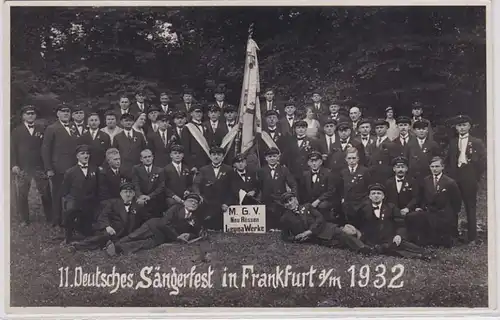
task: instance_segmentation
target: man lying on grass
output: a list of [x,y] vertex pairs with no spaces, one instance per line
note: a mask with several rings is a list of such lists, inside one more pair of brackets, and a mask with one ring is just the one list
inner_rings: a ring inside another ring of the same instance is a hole
[[123,254],[132,253],[153,248],[164,243],[179,241],[183,243],[191,243],[195,241],[205,239],[207,235],[205,230],[202,227],[202,220],[196,212],[201,201],[200,195],[191,193],[186,196],[183,204],[176,205],[170,208],[166,213],[164,217],[158,218],[151,218],[136,230],[116,242],[109,241],[106,247],[106,252],[111,256],[122,253]]
[[310,242],[333,247],[349,248],[351,250],[365,254],[369,254],[373,251],[354,235],[350,235],[336,225],[330,222],[326,222],[322,214],[310,204],[299,205],[298,201],[295,195],[290,192],[286,192],[281,197],[281,202],[286,209],[281,217],[282,237],[284,241],[301,243],[306,242]]

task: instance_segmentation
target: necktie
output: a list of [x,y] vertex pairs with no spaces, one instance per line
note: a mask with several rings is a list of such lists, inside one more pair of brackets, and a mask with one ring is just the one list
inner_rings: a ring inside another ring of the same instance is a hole
[[187,109],[188,111],[191,107],[191,104],[189,103],[186,104]]
[[380,146],[381,142],[381,138],[379,137],[377,140],[377,144],[376,142],[377,147]]
[[317,182],[318,178],[318,172],[316,171],[312,171],[312,182],[315,183]]
[[434,175],[434,186],[437,191],[438,180],[438,176],[436,175]]
[[146,171],[149,175],[150,171],[150,167],[146,166]]
[[332,137],[330,136],[328,136],[327,143],[327,148],[329,154],[331,148],[332,142]]
[[34,125],[30,124],[32,125],[28,124],[28,128],[32,129],[33,127],[34,129]]
[[113,171],[114,175],[118,175],[118,170],[116,169],[111,170]]
[[212,122],[211,121],[211,125],[213,132],[215,132],[217,127],[216,123]]
[[174,164],[174,166],[179,176],[181,175],[180,165],[178,164]]
[[354,172],[354,168],[350,167],[349,169],[351,174],[355,173]]
[[165,131],[161,132],[160,130],[161,134],[161,138],[163,142],[164,146],[166,146],[166,135]]

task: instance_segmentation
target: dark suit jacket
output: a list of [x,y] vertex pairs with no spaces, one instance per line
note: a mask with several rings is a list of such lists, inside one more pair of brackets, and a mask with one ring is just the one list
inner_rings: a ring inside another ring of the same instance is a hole
[[301,178],[299,187],[300,193],[300,203],[311,203],[318,199],[321,201],[328,201],[333,202],[333,198],[336,192],[336,187],[334,179],[332,174],[330,170],[326,168],[320,168],[318,174],[318,179],[314,184],[312,181],[312,171],[311,169],[304,172]]
[[100,201],[117,198],[120,198],[120,185],[125,182],[132,182],[132,177],[127,172],[120,168],[118,174],[115,174],[110,167],[106,163],[99,172],[99,197]]
[[125,134],[125,131],[121,132],[114,137],[113,142],[113,147],[118,149],[120,153],[122,161],[122,165],[126,171],[131,173],[126,173],[131,174],[133,166],[140,163],[140,154],[146,147],[146,142],[142,134],[132,129],[133,138],[129,139]]
[[78,205],[88,205],[97,202],[98,198],[99,175],[96,167],[89,165],[87,172],[87,176],[84,175],[82,170],[77,164],[66,171],[61,188],[61,198],[69,197],[75,200]]
[[152,131],[148,133],[148,146],[154,154],[154,165],[162,168],[166,166],[171,161],[170,156],[170,149],[176,139],[174,133],[170,127],[166,131],[166,145],[163,141],[160,134],[160,129],[156,132]]
[[77,137],[76,132],[76,128],[70,124],[72,134],[70,135],[63,126],[60,121],[56,121],[56,122],[48,126],[45,132],[42,144],[42,157],[44,165],[46,171],[52,170],[56,173],[63,174],[77,162],[76,155]]
[[258,183],[257,176],[256,172],[252,171],[247,168],[246,171],[245,179],[244,181],[235,169],[229,173],[230,184],[231,198],[230,204],[235,205],[239,205],[239,190],[243,190],[248,193],[248,192],[253,191],[255,192],[255,198],[258,194]]
[[233,170],[229,165],[221,164],[217,178],[211,164],[202,167],[194,178],[193,191],[199,194],[203,197],[205,203],[212,205],[217,205],[228,204],[231,198],[229,173]]
[[[295,133],[293,128],[289,123],[286,115],[283,115],[281,119],[279,121],[277,125],[279,126],[282,133],[286,136],[290,135],[294,135]],[[300,120],[298,116],[296,115],[295,114],[293,123],[294,123]]]
[[176,110],[176,107],[172,104],[170,103],[166,106],[168,106],[168,108],[166,112],[164,110],[164,106],[160,104],[159,107],[161,110],[160,112],[168,117],[168,119],[169,123],[173,125],[173,115]]
[[157,237],[156,241],[160,243],[177,241],[176,240],[178,236],[184,233],[188,233],[192,236],[190,238],[198,236],[202,227],[202,221],[198,212],[193,212],[190,219],[186,219],[185,209],[184,205],[180,204],[170,207],[163,218],[157,219],[152,219],[146,222]]
[[402,237],[406,237],[406,231],[404,227],[404,219],[396,206],[390,203],[383,202],[381,207],[379,219],[374,214],[371,201],[368,201],[358,209],[357,214],[360,218],[359,223],[355,226],[362,232],[362,241],[368,244],[381,244],[392,243],[393,239],[396,235],[400,235]]
[[452,217],[460,212],[462,199],[461,198],[460,191],[455,181],[449,177],[443,174],[438,182],[438,189],[434,188],[434,183],[432,175],[427,176],[424,180],[422,194],[422,208],[431,212],[441,212],[441,214],[448,217]]
[[180,130],[180,134],[179,135],[178,129],[174,126],[172,126],[172,132],[174,137],[172,143],[172,144],[176,144],[181,145],[186,149],[188,145],[188,141],[189,135],[184,132],[188,131],[189,130],[185,127],[184,127]]
[[[263,131],[266,131],[271,137],[276,144],[279,150],[283,153],[285,146],[286,138],[285,134],[281,131],[281,126],[277,125],[273,136],[269,133],[268,128],[264,127],[263,126]],[[265,154],[270,148],[259,135],[258,138],[258,143],[260,160],[262,165],[265,165]]]
[[11,134],[11,167],[18,166],[23,170],[31,171],[36,170],[43,170],[42,151],[42,145],[44,133],[44,128],[38,124],[34,124],[33,135],[31,135],[26,127],[23,123],[14,129]]
[[393,175],[393,171],[392,160],[399,155],[399,150],[396,144],[387,137],[378,147],[374,144],[369,147],[369,151],[370,157],[369,167],[371,171],[372,177],[373,182],[385,183],[386,180]]
[[145,102],[143,103],[144,105],[144,109],[142,110],[140,110],[139,106],[136,100],[135,102],[134,102],[130,104],[130,108],[132,112],[136,117],[142,113],[147,113],[148,109],[149,109],[149,105]]
[[373,151],[373,146],[375,145],[376,141],[376,136],[370,135],[369,134],[368,139],[366,145],[366,147],[363,143],[362,136],[360,135],[358,135],[356,139],[362,144],[365,152],[365,165],[368,165],[370,162],[371,157],[371,153],[369,152]]
[[130,233],[138,227],[137,222],[141,220],[138,217],[141,209],[135,204],[135,198],[132,202],[129,209],[129,212],[126,211],[124,201],[120,198],[116,199],[112,199],[105,201],[102,209],[93,228],[99,231],[104,230],[106,227],[111,226],[116,232],[118,239]]
[[259,189],[261,192],[261,196],[262,202],[268,204],[272,202],[279,201],[282,194],[287,191],[286,186],[290,188],[293,193],[297,194],[298,190],[298,187],[295,179],[292,175],[287,167],[282,165],[276,165],[274,180],[272,177],[270,168],[267,164],[259,170],[257,174],[258,175]]
[[147,195],[152,199],[160,197],[163,194],[165,186],[165,175],[163,169],[159,167],[153,165],[149,174],[146,171],[145,167],[143,164],[134,166],[133,171],[133,177],[132,177],[135,188],[136,196],[139,197],[142,195]]
[[311,206],[309,203],[304,205],[299,205],[296,212],[288,209],[284,211],[280,220],[280,224],[282,229],[282,238],[286,241],[293,241],[293,237],[310,229],[313,237],[318,237],[325,226],[325,222],[322,214]]
[[320,104],[319,111],[316,107],[314,103],[309,103],[309,106],[313,108],[313,112],[315,116],[315,120],[316,119],[319,121],[325,117],[329,112],[329,107],[326,103],[322,102],[320,102]]
[[209,145],[210,146],[215,144],[216,145],[220,146],[222,141],[222,140],[227,132],[227,126],[225,125],[225,121],[223,121],[219,119],[215,132],[212,128],[210,120],[204,122],[203,124],[205,132],[205,136]]
[[323,114],[320,120],[321,125],[324,126],[325,122],[329,119],[333,119],[337,121],[337,123],[346,122],[350,122],[349,117],[342,114],[340,112],[335,116],[330,113],[328,109],[327,112]]
[[285,144],[283,153],[284,155],[283,159],[285,163],[295,177],[300,177],[304,171],[308,169],[308,165],[307,165],[309,153],[313,150],[318,150],[317,144],[315,140],[306,136],[303,141],[299,149],[297,137],[294,135],[287,137]]
[[417,138],[413,135],[409,135],[407,144],[403,146],[399,135],[393,142],[395,144],[396,150],[396,155],[406,157],[408,160],[409,156],[409,151],[411,146],[415,147],[415,146],[419,147],[418,146]]
[[[271,109],[277,111],[279,115],[278,116],[280,119],[284,114],[284,109],[283,104],[275,100],[274,100],[272,101],[271,102]],[[260,102],[261,114],[263,119],[265,114],[265,113],[268,109],[267,108],[267,100],[265,99]]]
[[429,167],[429,163],[432,158],[436,156],[442,156],[442,151],[437,142],[434,141],[427,138],[423,144],[421,149],[417,139],[417,141],[408,146],[408,150],[409,170],[409,174],[415,177],[417,177],[421,180],[431,173]]
[[402,209],[407,208],[411,211],[414,211],[418,206],[420,202],[419,195],[420,197],[420,187],[415,179],[407,175],[403,180],[401,189],[399,193],[397,191],[397,186],[395,177],[388,179],[385,185],[385,200],[390,203],[394,204],[398,209]]
[[107,134],[97,129],[97,133],[94,141],[91,136],[90,131],[88,131],[78,138],[77,143],[80,144],[85,144],[90,146],[90,164],[97,166],[102,166],[105,161],[105,153],[111,146],[110,136]]
[[184,196],[184,192],[191,189],[193,182],[193,175],[190,168],[182,163],[181,166],[181,174],[180,176],[171,162],[164,168],[165,176],[165,191],[166,197],[171,198],[176,195],[182,199]]
[[[343,148],[339,137],[337,135],[335,143],[331,146],[330,153],[325,164],[329,168],[335,173],[339,173],[343,169],[347,167],[346,157],[347,149],[351,146],[357,149],[359,158],[359,164],[364,166],[366,162],[365,157],[365,151],[363,146],[357,139],[351,138],[348,139],[348,142],[344,149]],[[326,152],[327,149],[326,144],[326,138],[322,137],[320,141],[322,146],[321,148]]]
[[343,201],[346,202],[357,204],[361,203],[365,199],[368,194],[368,186],[370,185],[370,181],[369,170],[365,167],[358,165],[355,172],[351,174],[348,168],[342,169],[340,174],[341,178],[340,193],[341,197],[345,200]]
[[[473,166],[475,173],[476,177],[471,177],[471,182],[472,184],[474,179],[476,183],[484,172],[485,171],[487,162],[486,151],[484,144],[481,140],[470,135],[469,136],[466,152],[466,156],[468,160],[468,164],[470,164]],[[459,138],[454,138],[450,141],[447,159],[446,163],[448,164],[447,166],[448,172],[452,178],[457,178],[458,160],[460,153],[458,148]]]
[[[117,125],[120,127],[122,127],[120,122],[120,118],[122,114],[121,109],[119,106],[118,107],[113,109],[113,111],[116,115],[117,119]],[[139,114],[139,113],[137,109],[132,108],[132,104],[129,106],[128,113],[133,114],[136,120]]]

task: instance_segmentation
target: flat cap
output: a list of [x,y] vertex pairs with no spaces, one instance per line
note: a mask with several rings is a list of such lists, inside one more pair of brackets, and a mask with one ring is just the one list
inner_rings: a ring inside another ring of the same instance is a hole
[[380,191],[385,192],[385,188],[382,184],[378,183],[377,183],[370,185],[368,189],[370,190],[368,191]]
[[345,122],[340,122],[342,123],[339,123],[337,128],[340,132],[341,131],[348,129],[351,129],[351,127],[349,123]]
[[225,92],[224,88],[223,87],[219,87],[215,89],[214,92],[216,94],[224,94]]
[[472,122],[471,118],[467,115],[457,115],[454,119],[453,124],[456,125],[464,123],[470,123]]
[[196,104],[193,105],[189,111],[191,112],[189,113],[194,112],[203,112],[203,108],[201,104],[196,103]]
[[361,119],[358,124],[358,127],[364,124],[370,124],[371,126],[371,121],[369,119],[363,118],[365,119]]
[[158,114],[157,121],[167,121],[169,120],[169,116],[165,114],[160,114],[159,116]]
[[273,116],[271,115],[279,116],[278,112],[275,110],[267,110],[264,115],[266,116],[264,117]]
[[37,110],[35,106],[31,105],[25,105],[27,106],[23,106],[20,111],[21,111],[21,114],[25,113],[29,111],[32,111],[37,112]]
[[414,121],[413,128],[416,129],[421,129],[428,128],[429,126],[429,121],[425,120],[419,120],[415,122]]
[[83,104],[77,104],[73,106],[72,106],[71,110],[73,111],[71,112],[77,112],[86,110],[85,109],[85,108]]
[[150,108],[148,108],[147,112],[148,114],[155,111],[158,112],[162,111],[161,110],[158,106],[150,106]]
[[70,106],[65,103],[62,103],[57,106],[56,111],[71,111],[71,110]]
[[324,125],[330,124],[334,124],[336,127],[338,123],[337,120],[330,117],[328,117],[324,123]]
[[88,145],[84,144],[80,145],[79,144],[76,148],[76,153],[83,152],[90,152],[90,147]]
[[197,202],[201,202],[201,196],[196,193],[191,193],[187,194],[184,198],[186,200],[190,199],[192,200],[196,200]]
[[209,151],[211,155],[212,154],[224,154],[225,152],[224,148],[223,148],[219,146],[212,146]]
[[171,152],[174,151],[182,153],[184,153],[184,148],[183,146],[178,144],[175,144],[171,146],[170,149]]
[[236,106],[232,105],[226,105],[228,106],[224,107],[224,113],[235,112],[237,112],[237,110]]
[[399,157],[395,157],[392,161],[392,165],[394,166],[398,164],[403,164],[407,166],[408,166],[408,160],[407,158],[402,156],[397,156]]
[[122,114],[120,117],[120,120],[129,120],[133,121],[135,120],[135,116],[133,114],[127,113],[126,114]]
[[294,98],[291,98],[287,100],[284,105],[285,107],[290,106],[295,106],[296,101],[295,100]]
[[385,108],[385,110],[386,112],[390,111],[394,111],[394,108],[391,106],[389,106]]
[[374,124],[374,127],[380,126],[384,126],[389,127],[389,123],[384,119],[379,119],[375,120],[373,124]]
[[405,116],[401,116],[396,119],[396,124],[404,124],[404,123],[412,125],[411,124],[411,119],[409,117]]
[[280,197],[280,202],[283,204],[287,203],[291,198],[295,197],[295,194],[291,192],[287,192],[283,193]]
[[192,95],[194,94],[192,89],[188,88],[185,88],[183,91],[183,95]]
[[173,116],[174,119],[179,118],[186,118],[187,116],[186,112],[181,110],[179,110],[175,112]]
[[208,112],[219,112],[221,111],[220,107],[214,104],[212,104],[208,106]]
[[241,153],[237,155],[233,158],[232,162],[233,164],[239,162],[246,160],[246,157],[242,154]]
[[416,101],[412,103],[412,109],[422,109],[426,106],[420,101]]
[[120,191],[125,190],[130,190],[134,191],[135,190],[134,185],[133,183],[129,182],[124,182],[120,184]]
[[308,126],[307,122],[303,120],[300,120],[295,122],[294,121],[293,126],[294,128],[299,127],[306,127]]
[[265,153],[265,156],[275,155],[279,155],[280,154],[280,150],[274,147],[269,148]]
[[317,160],[322,159],[322,156],[320,152],[314,150],[308,154],[308,159],[311,160]]

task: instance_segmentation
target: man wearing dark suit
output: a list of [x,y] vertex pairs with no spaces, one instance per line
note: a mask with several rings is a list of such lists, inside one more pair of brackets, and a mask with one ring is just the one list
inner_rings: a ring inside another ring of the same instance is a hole
[[134,116],[131,114],[126,114],[121,116],[121,122],[123,126],[123,131],[116,135],[113,141],[113,147],[119,150],[122,160],[123,169],[127,175],[132,175],[132,167],[140,163],[140,152],[146,148],[146,142],[142,134],[132,129],[134,121]]
[[335,203],[339,201],[334,200],[336,193],[336,187],[335,182],[330,170],[322,167],[323,162],[321,153],[314,151],[309,154],[308,161],[309,170],[305,171],[302,176],[299,183],[299,192],[301,203],[310,203],[312,207],[319,211],[323,216],[325,221],[331,222],[334,218],[333,212],[332,212]]
[[325,120],[323,128],[323,134],[320,134],[317,144],[318,151],[322,154],[322,158],[324,162],[326,168],[330,168],[330,165],[333,160],[332,159],[335,151],[334,150],[337,142],[337,149],[338,147],[338,143],[339,137],[336,135],[337,121],[329,118]]
[[[221,138],[220,137],[221,143],[225,136],[238,124],[237,117],[237,108],[232,105],[227,105],[224,110],[224,116],[225,120],[222,126],[222,128],[219,134]],[[226,147],[226,156],[224,159],[225,164],[231,165],[234,157],[240,151],[235,149],[237,146],[235,142],[228,147]]]
[[486,152],[484,144],[481,140],[469,134],[471,126],[471,119],[467,116],[460,115],[455,118],[455,128],[458,133],[458,137],[451,140],[449,146],[447,162],[449,174],[457,183],[461,193],[467,216],[468,240],[471,242],[475,242],[477,236],[476,213],[476,208],[478,184],[486,168]]
[[225,100],[225,92],[224,88],[220,87],[218,87],[214,92],[214,98],[215,100],[211,105],[218,107],[219,110],[221,110],[221,112],[218,116],[222,118],[226,107],[228,104]]
[[380,183],[384,183],[392,176],[393,172],[391,163],[394,158],[398,156],[398,149],[394,142],[390,141],[386,134],[389,126],[386,120],[380,119],[374,122],[375,129],[377,136],[375,144],[369,147],[369,153],[371,156],[369,164],[369,168],[371,172],[372,182]]
[[150,212],[154,216],[160,216],[164,210],[164,202],[163,197],[165,185],[165,175],[163,169],[153,165],[153,155],[150,149],[146,149],[141,152],[141,160],[142,164],[134,166],[132,179],[135,187],[135,192],[137,196],[137,203],[141,206],[146,207],[146,211]]
[[62,104],[57,109],[57,114],[58,120],[46,128],[41,148],[43,161],[46,173],[52,184],[52,226],[62,226],[61,195],[61,187],[65,172],[76,163],[76,157],[75,152],[77,144],[77,137],[75,125],[70,123],[71,112],[68,106]]
[[397,157],[392,161],[395,177],[389,179],[385,184],[385,198],[388,203],[391,203],[399,209],[402,216],[405,216],[416,209],[420,202],[419,196],[420,186],[417,181],[408,175],[408,159],[401,157]]
[[312,96],[311,98],[313,102],[312,105],[312,109],[316,120],[320,121],[320,120],[325,117],[323,116],[329,113],[329,107],[326,103],[322,102],[322,97],[320,92],[316,90],[312,92]]
[[[427,123],[428,125],[428,135],[429,139],[433,139],[433,133],[432,126],[431,122],[427,119],[423,118],[423,112],[424,104],[418,101],[417,101],[412,104],[412,112],[411,125],[412,125],[417,121],[423,121]],[[414,132],[412,129],[411,133],[413,136]]]
[[282,115],[284,111],[282,105],[278,102],[277,102],[275,97],[274,90],[270,88],[268,88],[264,93],[264,100],[262,101],[260,105],[261,109],[261,114],[263,115],[268,111],[275,111],[279,114],[277,115]]
[[[191,109],[195,104],[194,98],[193,95],[193,91],[189,89],[185,89],[182,97],[183,101],[180,104],[176,105],[176,110],[185,112],[187,115],[191,114]],[[190,121],[190,118],[187,120]]]
[[111,147],[111,143],[110,136],[104,133],[99,130],[100,121],[98,113],[91,113],[87,119],[89,130],[82,135],[78,139],[77,143],[89,145],[90,149],[91,156],[90,160],[90,164],[94,166],[99,167],[103,165],[105,161],[105,155],[106,151]]
[[386,202],[384,194],[385,192],[383,185],[377,183],[369,187],[369,201],[365,202],[357,211],[357,215],[360,219],[355,226],[361,233],[361,240],[366,244],[374,247],[377,253],[394,256],[430,260],[422,248],[406,240],[406,232],[404,219],[395,205]]
[[370,183],[370,178],[369,171],[366,167],[359,165],[359,152],[354,148],[349,148],[346,152],[346,156],[347,168],[342,169],[340,173],[340,182],[338,183],[340,191],[342,215],[336,217],[340,224],[346,223],[346,221],[352,224],[356,224],[359,218],[356,213],[365,200],[368,193],[368,187]]
[[175,112],[175,106],[173,106],[170,102],[170,97],[168,93],[164,92],[160,93],[160,112],[164,115],[166,115],[168,120],[169,124],[173,125],[173,116]]
[[260,162],[263,166],[265,163],[265,155],[267,151],[271,148],[277,148],[280,150],[284,150],[284,146],[286,139],[283,132],[282,133],[281,128],[278,124],[279,122],[278,117],[279,115],[277,111],[273,110],[268,110],[270,111],[266,111],[264,115],[266,122],[263,127],[263,132],[260,137],[259,144],[259,148]]
[[354,236],[348,235],[343,229],[332,223],[325,221],[323,215],[309,204],[299,205],[297,199],[293,193],[288,192],[281,195],[281,202],[285,209],[280,220],[282,231],[282,239],[287,242],[304,243],[313,243],[333,247],[347,248],[359,253],[369,254],[371,250],[358,239]]
[[[128,96],[124,94],[121,94],[119,98],[119,106],[113,110],[116,115],[117,119],[121,119],[122,116],[126,114],[130,114],[134,116],[135,120],[139,115],[138,111],[133,109],[131,106],[131,104],[130,100]],[[122,124],[120,122],[119,127],[122,127]]]
[[365,165],[369,163],[370,162],[371,154],[369,153],[376,141],[376,137],[371,134],[372,128],[370,120],[366,119],[361,119],[358,124],[358,130],[359,134],[357,138],[362,144],[365,151]]
[[143,90],[138,90],[135,95],[136,101],[130,106],[132,113],[138,115],[142,113],[147,113],[148,111],[148,105],[146,105],[145,100],[145,94]]
[[331,169],[334,174],[338,174],[342,170],[347,167],[345,159],[347,149],[352,147],[359,151],[358,153],[359,159],[359,164],[364,166],[366,161],[365,160],[365,153],[363,145],[357,140],[351,137],[351,133],[352,131],[348,123],[340,123],[337,128],[338,136],[339,139],[335,139],[331,149],[331,154],[328,159],[327,167]]
[[44,212],[47,222],[50,222],[51,214],[51,204],[49,183],[43,169],[42,153],[43,127],[35,123],[37,115],[35,106],[30,105],[22,107],[21,112],[23,123],[14,129],[11,134],[11,159],[12,173],[17,176],[18,182],[18,186],[16,202],[16,207],[21,216],[23,226],[29,224],[29,215],[28,196],[32,180],[34,179],[37,188],[40,193]]
[[409,144],[408,150],[409,168],[409,175],[415,178],[421,186],[424,178],[430,174],[429,164],[431,159],[434,157],[442,155],[442,151],[438,143],[428,137],[428,132],[429,124],[425,121],[418,121],[413,124],[413,129],[415,133],[415,137],[416,143]]
[[203,240],[207,236],[202,224],[203,222],[201,215],[197,211],[201,198],[199,195],[192,193],[186,196],[183,204],[175,205],[168,210],[162,218],[151,218],[134,231],[116,242],[108,242],[106,249],[108,255],[113,256],[117,254],[123,254],[134,253],[143,250],[149,250],[161,244],[176,241],[185,243],[198,237]]
[[88,237],[92,232],[92,224],[94,221],[94,212],[97,207],[98,201],[98,170],[95,166],[89,165],[90,151],[90,147],[86,145],[79,145],[76,149],[76,157],[79,163],[66,171],[61,188],[61,194],[63,206],[63,220],[65,231],[65,238],[66,244],[70,243],[76,230]]
[[84,240],[72,243],[71,250],[94,250],[103,248],[110,241],[119,239],[129,234],[139,226],[138,223],[140,216],[140,210],[135,201],[135,194],[133,184],[127,182],[120,185],[119,190],[119,198],[104,201],[102,209],[98,216],[97,220],[93,226],[94,234]]
[[82,104],[78,104],[80,105],[75,105],[72,109],[72,111],[71,116],[76,129],[76,134],[79,138],[80,137],[87,132],[88,132],[88,129],[85,123],[85,112]]
[[107,164],[103,165],[101,170],[99,172],[99,199],[101,202],[107,200],[120,198],[120,185],[126,182],[131,182],[133,178],[124,171],[121,166],[121,158],[118,149],[114,148],[111,148],[106,151],[106,160]]
[[208,109],[208,120],[204,122],[204,129],[206,133],[207,141],[210,146],[215,145],[220,146],[223,138],[227,132],[227,129],[224,116],[221,119],[221,109],[216,105],[211,105]]
[[353,137],[358,135],[358,131],[359,123],[362,117],[362,113],[359,107],[355,106],[350,108],[349,113],[350,120],[349,123],[352,133]]
[[173,145],[175,138],[174,133],[172,128],[168,126],[168,116],[163,114],[158,116],[157,122],[158,126],[158,130],[155,132],[149,132],[148,136],[149,146],[154,156],[154,165],[163,169],[171,160],[169,155],[171,146]]
[[173,139],[173,143],[181,145],[185,148],[187,148],[187,144],[188,144],[186,140],[189,136],[184,132],[188,130],[185,126],[187,121],[187,116],[185,112],[181,111],[176,111],[173,115],[173,121],[174,125],[173,125],[172,129],[174,137]]
[[399,134],[397,138],[393,140],[397,150],[397,155],[402,157],[409,158],[409,150],[411,145],[415,146],[417,142],[415,135],[410,135],[411,119],[405,116],[401,116],[396,119],[396,124],[398,128]]
[[185,160],[186,164],[198,170],[202,167],[210,163],[209,156],[206,151],[209,147],[206,134],[207,134],[202,122],[203,112],[201,105],[194,105],[191,109],[191,121],[186,127],[187,130],[182,131],[185,137],[181,137],[181,141],[185,142],[184,146],[186,155]]
[[182,203],[182,199],[188,194],[189,194],[193,183],[193,173],[191,169],[183,163],[184,153],[184,148],[180,145],[173,145],[171,148],[170,156],[172,160],[165,168],[165,184],[166,206],[169,208],[174,205]]
[[215,146],[210,149],[210,154],[211,164],[202,167],[194,179],[193,188],[194,192],[198,194],[202,197],[203,201],[202,209],[205,214],[208,221],[207,224],[210,229],[219,230],[223,230],[223,213],[228,210],[228,204],[231,198],[229,173],[231,172],[231,167],[222,163],[224,153],[224,149],[220,147]]
[[[258,181],[256,172],[247,168],[247,163],[246,159],[242,154],[238,154],[233,159],[233,164],[234,170],[229,173],[231,196],[229,203],[231,205],[245,205],[256,204],[260,203],[256,199],[258,192]],[[245,193],[241,199],[240,198],[240,194],[241,190]]]
[[158,122],[158,117],[160,114],[160,108],[156,106],[151,106],[148,108],[147,115],[147,120],[144,129],[145,132],[147,137],[151,134],[156,133],[158,130],[159,125]]
[[284,113],[282,117],[279,122],[279,125],[282,133],[287,136],[292,135],[293,135],[294,131],[293,129],[294,127],[294,123],[299,120],[295,113],[296,113],[296,109],[294,100],[292,99],[291,99],[285,103],[284,108]]
[[277,148],[270,148],[265,155],[265,159],[267,164],[260,169],[257,174],[258,176],[259,189],[261,192],[261,202],[266,205],[266,226],[267,230],[273,230],[279,228],[279,222],[282,210],[282,207],[280,203],[280,198],[283,193],[287,192],[287,188],[296,195],[298,191],[298,187],[295,179],[286,166],[281,165],[279,164],[280,152]]
[[444,164],[443,158],[436,157],[431,160],[430,167],[432,174],[424,179],[422,191],[422,196],[421,207],[414,212],[409,213],[406,218],[410,233],[417,243],[423,245],[442,245],[446,247],[451,247],[455,242],[458,232],[458,214],[461,208],[461,198],[460,191],[455,181],[449,177],[443,174]]
[[340,112],[340,107],[341,109],[340,103],[335,100],[328,105],[328,112],[324,114],[320,120],[321,124],[324,126],[328,119],[335,120],[337,124],[338,123],[345,122],[349,122],[349,117],[346,116],[341,113]]
[[308,168],[307,162],[309,153],[313,150],[317,150],[316,141],[311,138],[306,136],[307,124],[305,121],[301,120],[294,123],[294,128],[295,134],[288,137],[285,143],[284,154],[284,159],[287,166],[296,179],[300,178],[302,175]]

